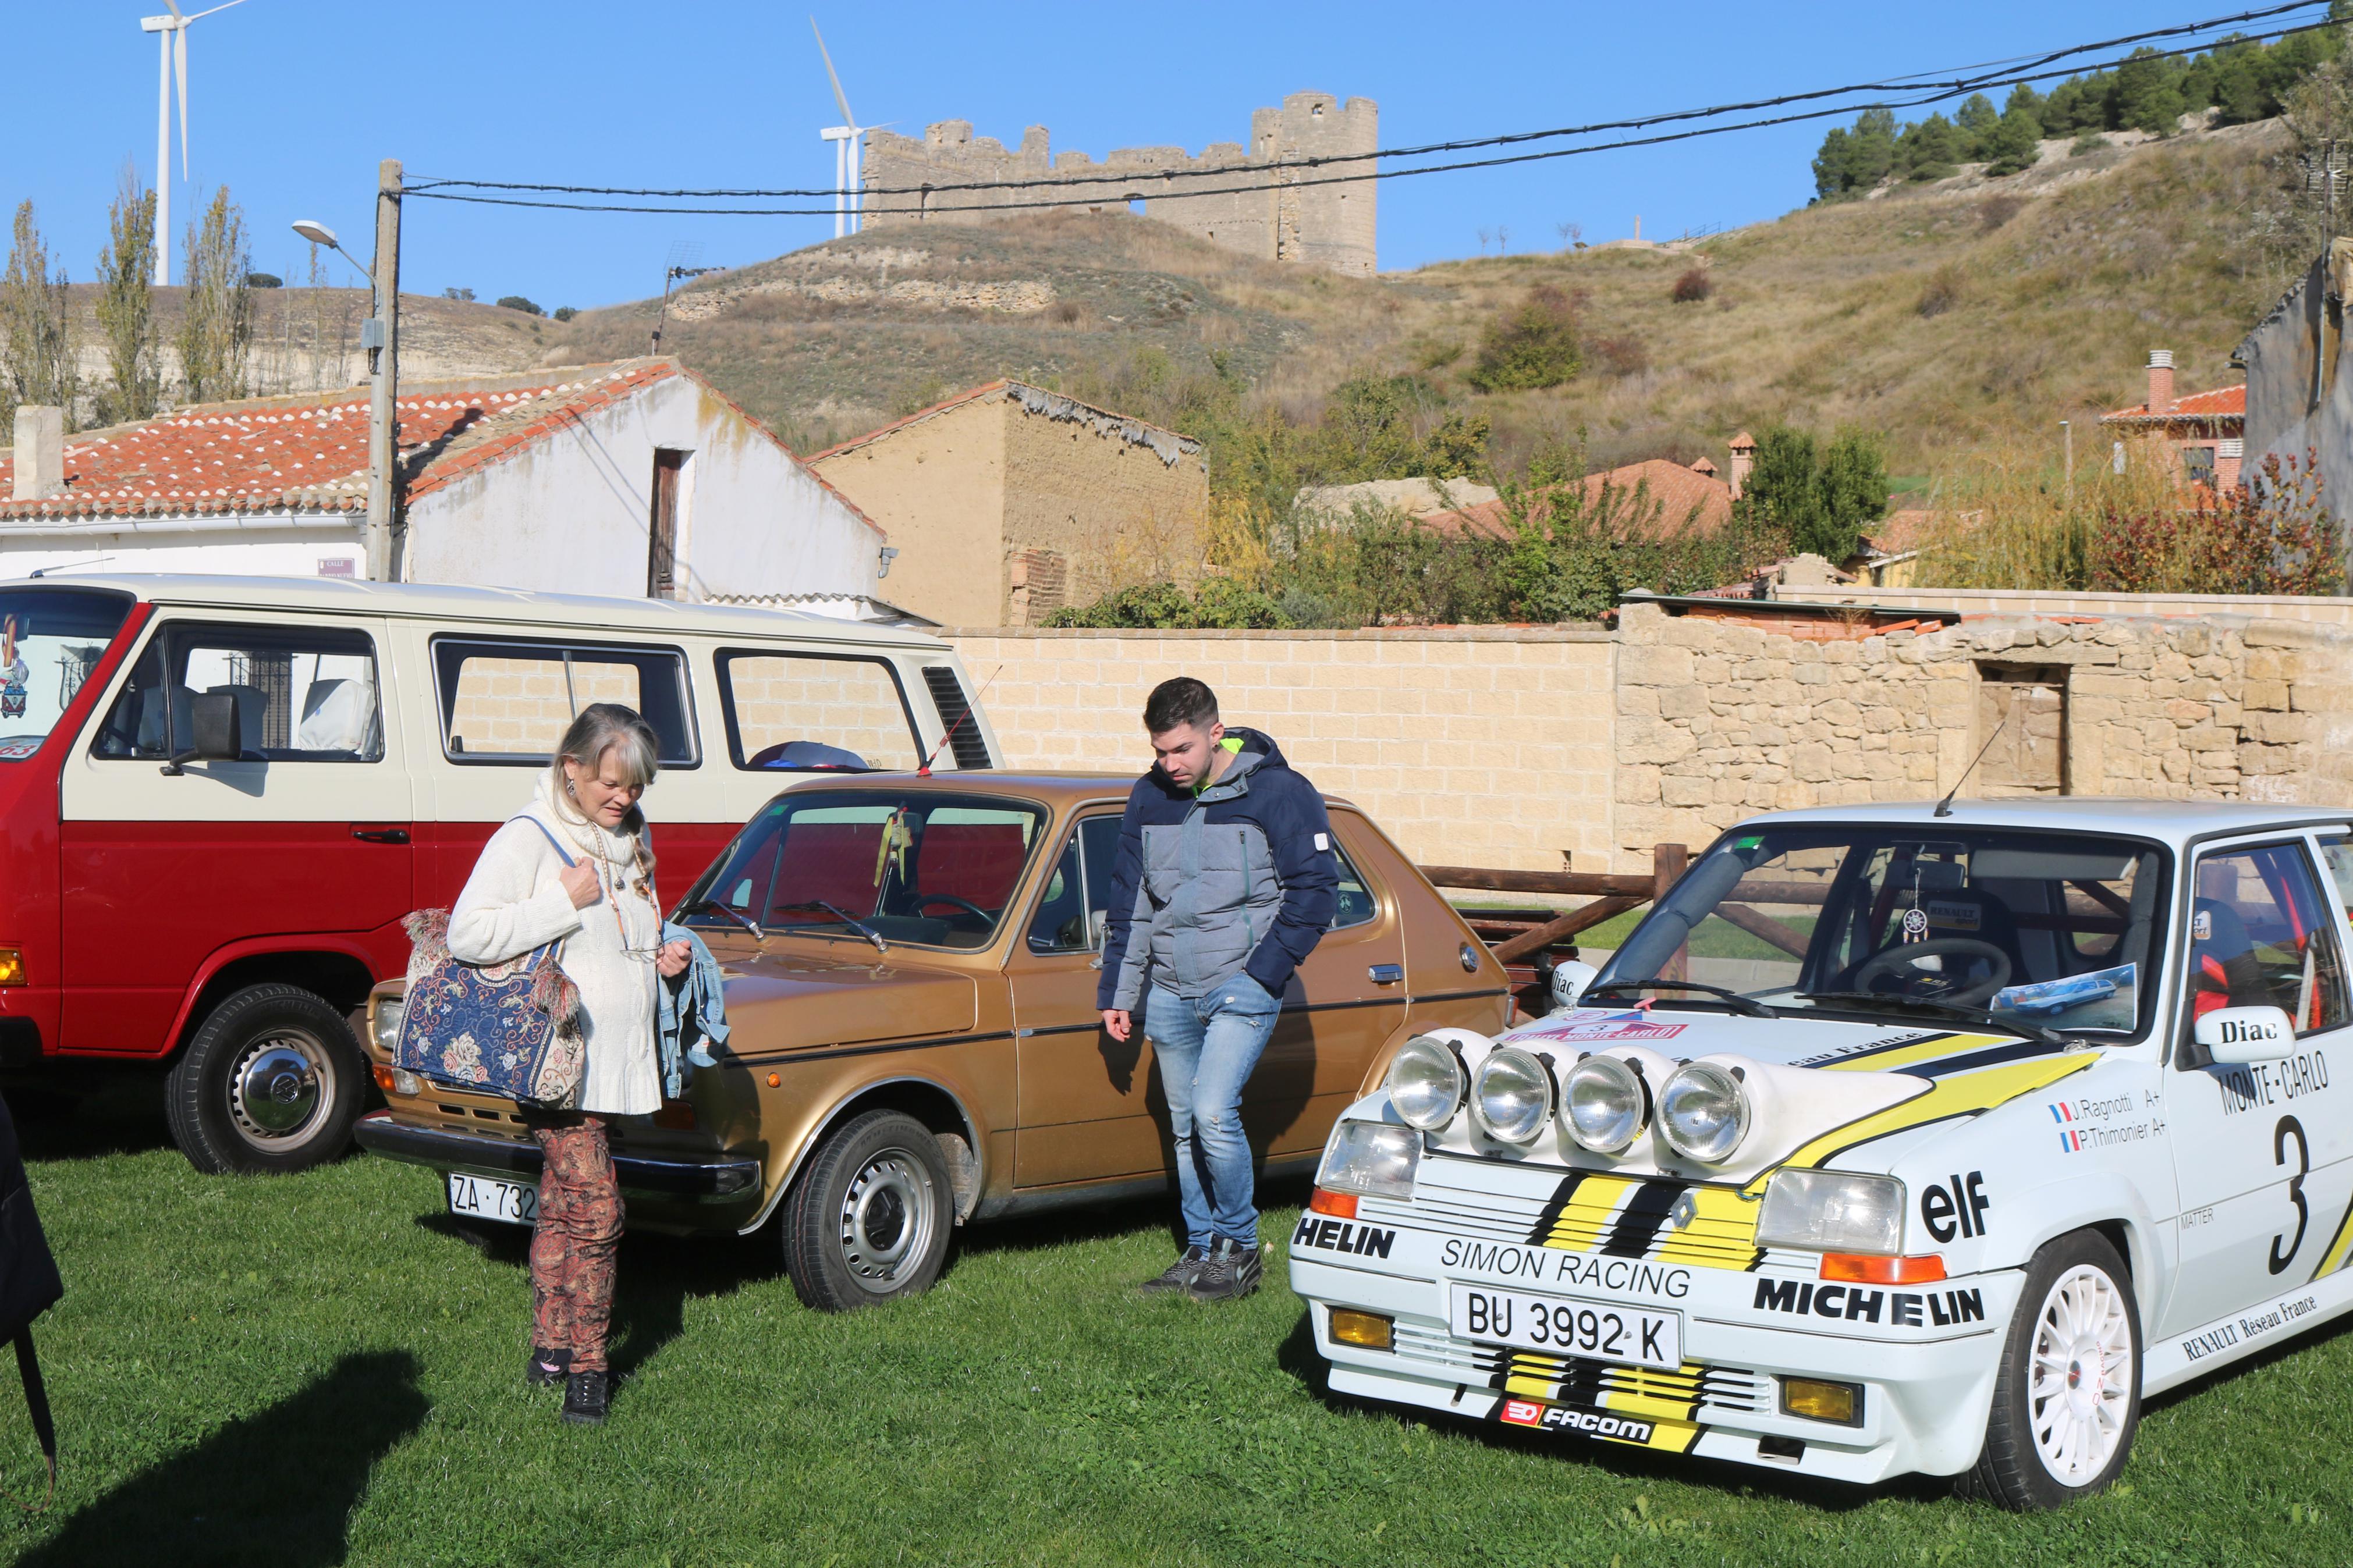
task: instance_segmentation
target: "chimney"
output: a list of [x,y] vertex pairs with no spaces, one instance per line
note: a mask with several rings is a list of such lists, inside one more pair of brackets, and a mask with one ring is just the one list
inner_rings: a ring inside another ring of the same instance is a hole
[[64,473],[63,410],[59,406],[26,405],[16,410],[14,435],[13,500],[22,501],[46,499],[64,492]]
[[1733,498],[1736,501],[1742,494],[1746,480],[1753,466],[1756,443],[1750,433],[1744,430],[1734,437],[1729,446],[1730,471],[1727,482]]
[[2147,364],[2148,393],[2147,409],[2150,416],[2163,416],[2170,413],[2174,404],[2174,366],[2171,350],[2151,350]]

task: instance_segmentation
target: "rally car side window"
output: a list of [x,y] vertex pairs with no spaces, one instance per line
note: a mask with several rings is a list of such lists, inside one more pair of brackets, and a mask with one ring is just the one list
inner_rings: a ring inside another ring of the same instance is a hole
[[2286,843],[2220,851],[2202,857],[2193,878],[2187,991],[2191,1019],[2227,1006],[2275,1005],[2289,1013],[2299,1038],[2346,1025],[2349,1016],[2343,962],[2337,937],[2336,910],[2323,899],[2315,871],[2301,844]]

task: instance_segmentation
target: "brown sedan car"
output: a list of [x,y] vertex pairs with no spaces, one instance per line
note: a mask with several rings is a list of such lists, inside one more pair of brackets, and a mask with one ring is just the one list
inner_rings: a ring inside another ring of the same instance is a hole
[[[731,1033],[714,1065],[690,1073],[683,1102],[613,1123],[613,1147],[633,1229],[748,1233],[777,1215],[789,1275],[809,1305],[839,1310],[924,1289],[939,1273],[955,1224],[1162,1191],[1173,1178],[1165,1099],[1142,1033],[1121,1044],[1101,1030],[1094,995],[1126,778],[965,773],[938,777],[869,774],[808,780],[783,792],[745,826],[678,904],[723,966]],[[1337,918],[1286,992],[1283,1015],[1244,1100],[1245,1125],[1269,1174],[1311,1169],[1339,1111],[1377,1083],[1394,1049],[1415,1033],[1449,1024],[1493,1032],[1509,1020],[1506,973],[1422,876],[1360,811],[1328,800],[1341,864]],[[374,1152],[444,1170],[453,1213],[528,1222],[540,1156],[511,1101],[424,1083],[388,1066],[401,990],[396,982],[372,998],[366,1037],[390,1108],[361,1121],[357,1139]]]

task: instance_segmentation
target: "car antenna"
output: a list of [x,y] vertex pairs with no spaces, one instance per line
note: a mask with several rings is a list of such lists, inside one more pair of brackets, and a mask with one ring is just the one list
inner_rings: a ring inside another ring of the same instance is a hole
[[1935,818],[1944,818],[1952,816],[1952,803],[1959,789],[2000,736],[2015,709],[2013,704],[2012,709],[2005,713],[1993,732],[1952,788],[1937,805],[1932,814]]
[[945,731],[940,740],[924,758],[917,772],[917,777],[930,777],[932,771],[932,763],[943,748],[946,747],[958,729],[976,711],[979,700],[1000,673],[1005,665],[1001,664],[982,685],[966,705],[965,712]]

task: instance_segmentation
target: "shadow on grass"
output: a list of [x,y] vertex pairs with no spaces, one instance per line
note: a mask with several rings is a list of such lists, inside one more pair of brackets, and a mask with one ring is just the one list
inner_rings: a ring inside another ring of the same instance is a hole
[[172,1147],[172,1138],[164,1115],[162,1074],[131,1069],[120,1069],[59,1084],[11,1083],[3,1091],[28,1162],[87,1160]]
[[17,1561],[19,1568],[85,1568],[92,1563],[188,1568],[207,1564],[267,1565],[270,1568],[325,1568],[346,1560],[348,1522],[376,1462],[420,1426],[431,1406],[417,1385],[418,1364],[406,1352],[347,1355],[309,1386],[254,1415],[228,1423],[191,1449],[143,1470],[75,1512],[54,1534]]
[[[960,1228],[949,1268],[953,1268],[956,1256],[1037,1250],[1071,1243],[1095,1241],[1155,1229],[1165,1232],[1173,1247],[1182,1247],[1184,1237],[1174,1184],[1165,1193],[1105,1205],[1072,1206],[1027,1217],[985,1223]],[[1308,1175],[1291,1175],[1262,1181],[1257,1188],[1256,1202],[1262,1210],[1303,1205],[1313,1184]],[[1261,1241],[1275,1244],[1283,1239],[1261,1225]],[[1270,1269],[1281,1261],[1279,1247],[1267,1254]]]

